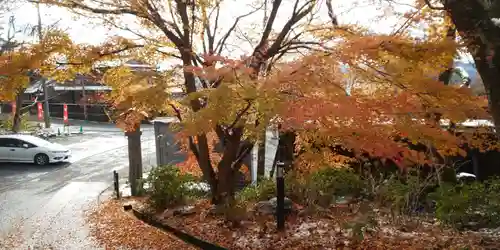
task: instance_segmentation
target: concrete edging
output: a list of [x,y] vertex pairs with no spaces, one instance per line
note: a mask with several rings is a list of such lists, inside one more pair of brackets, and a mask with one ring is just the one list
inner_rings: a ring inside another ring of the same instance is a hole
[[140,220],[147,224],[157,228],[173,235],[184,242],[192,245],[199,248],[204,249],[223,250],[227,250],[227,249],[217,245],[208,242],[189,234],[165,224],[158,221],[151,216],[140,212],[137,210],[132,208],[132,211],[135,217]]

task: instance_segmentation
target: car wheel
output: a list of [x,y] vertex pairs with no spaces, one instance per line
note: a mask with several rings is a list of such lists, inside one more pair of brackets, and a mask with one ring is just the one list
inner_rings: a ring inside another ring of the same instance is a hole
[[34,159],[35,164],[41,166],[47,165],[49,162],[49,157],[47,155],[43,154],[37,154]]

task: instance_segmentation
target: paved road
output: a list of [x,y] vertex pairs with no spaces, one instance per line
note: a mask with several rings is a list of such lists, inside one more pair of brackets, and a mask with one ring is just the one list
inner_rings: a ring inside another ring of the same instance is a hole
[[[127,141],[122,132],[111,124],[100,124],[84,125],[84,130],[87,134],[54,139],[59,143],[67,145],[73,152],[74,156],[70,163],[39,167],[28,164],[0,164],[0,249],[96,249],[94,243],[89,240],[87,229],[84,224],[83,211],[93,205],[97,204],[97,198],[103,191],[112,185],[112,171],[117,170],[122,178],[127,176],[128,166]],[[153,130],[152,126],[144,125],[142,140],[143,162],[146,171],[155,161],[155,150]],[[13,242],[8,237],[20,242],[15,246],[8,245]]]

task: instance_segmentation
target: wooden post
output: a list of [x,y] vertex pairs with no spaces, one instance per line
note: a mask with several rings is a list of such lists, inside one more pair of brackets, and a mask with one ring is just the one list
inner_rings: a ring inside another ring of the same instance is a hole
[[139,192],[138,185],[138,180],[142,179],[142,163],[141,140],[141,136],[142,132],[140,130],[140,125],[138,125],[134,131],[126,132],[125,134],[128,138],[128,144],[129,166],[129,178],[128,178],[131,188],[131,196],[137,196]]
[[113,172],[114,186],[114,187],[116,194],[116,198],[119,199],[120,199],[119,181],[119,177],[117,172],[115,169]]
[[480,179],[480,172],[479,155],[479,150],[477,149],[473,149],[471,150],[471,154],[473,169],[473,173],[476,177],[476,179]]

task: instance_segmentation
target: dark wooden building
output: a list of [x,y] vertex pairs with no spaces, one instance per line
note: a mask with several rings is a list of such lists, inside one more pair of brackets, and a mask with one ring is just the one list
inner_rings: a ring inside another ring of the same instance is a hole
[[[104,96],[111,92],[111,88],[100,82],[101,75],[110,67],[102,67],[95,70],[92,75],[77,75],[74,80],[60,83],[50,79],[45,79],[48,89],[49,108],[51,117],[63,117],[63,107],[65,103],[68,107],[68,118],[73,119],[106,122],[112,121],[109,106],[104,101]],[[37,114],[37,107],[34,101],[44,99],[41,79],[32,78],[28,88],[25,91],[23,98],[23,106],[29,106],[29,112],[32,116]],[[130,67],[135,71],[149,71],[156,69],[146,64],[136,60],[130,60],[125,65]],[[3,103],[1,106],[1,113],[12,113],[12,107],[10,103]]]

